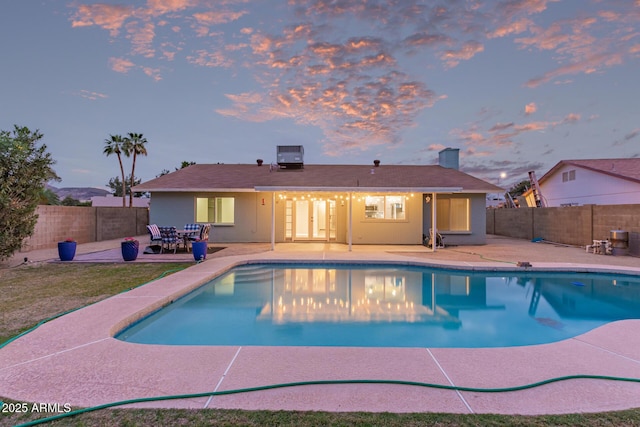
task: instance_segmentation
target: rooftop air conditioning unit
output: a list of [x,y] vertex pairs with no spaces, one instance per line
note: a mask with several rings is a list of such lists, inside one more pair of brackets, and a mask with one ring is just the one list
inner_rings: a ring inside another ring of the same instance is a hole
[[303,168],[303,161],[304,149],[302,145],[284,145],[282,146],[277,146],[277,161],[278,165],[282,168],[289,169],[299,169]]

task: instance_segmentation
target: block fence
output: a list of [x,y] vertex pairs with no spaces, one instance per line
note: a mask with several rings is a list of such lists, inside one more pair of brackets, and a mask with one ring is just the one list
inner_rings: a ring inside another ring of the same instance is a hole
[[609,238],[611,230],[623,230],[629,232],[630,238],[632,234],[640,233],[640,204],[628,204],[626,205],[589,205],[570,207],[529,208],[505,209],[487,209],[486,221],[487,233],[531,240],[535,238],[542,238],[548,241],[579,246],[591,245],[594,239],[605,240]]
[[38,220],[33,235],[24,241],[21,252],[55,247],[59,241],[69,238],[73,238],[79,243],[84,243],[115,239],[130,236],[142,235],[147,233],[146,227],[149,219],[149,213],[148,208],[94,207],[80,207],[41,205],[37,207]]

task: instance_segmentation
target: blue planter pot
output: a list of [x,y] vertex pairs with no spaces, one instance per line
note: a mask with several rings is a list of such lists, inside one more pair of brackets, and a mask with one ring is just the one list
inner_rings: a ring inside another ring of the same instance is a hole
[[139,247],[139,241],[126,241],[121,243],[121,250],[124,261],[133,261],[137,259]]
[[61,261],[72,261],[75,255],[77,242],[68,242],[58,242],[58,249],[59,257]]
[[195,241],[197,242],[192,242],[192,252],[195,260],[198,261],[206,259],[208,243],[207,241]]

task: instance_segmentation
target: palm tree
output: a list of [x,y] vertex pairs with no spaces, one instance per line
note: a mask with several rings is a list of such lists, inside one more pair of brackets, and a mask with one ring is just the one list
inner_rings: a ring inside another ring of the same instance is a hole
[[110,135],[110,139],[105,139],[104,144],[105,144],[103,152],[107,157],[116,153],[119,164],[121,173],[122,181],[122,198],[123,196],[122,204],[124,208],[126,206],[125,183],[125,177],[124,170],[122,162],[121,154],[128,156],[128,152],[124,149],[125,147],[125,141],[121,135]]
[[[145,144],[148,142],[146,138],[143,137],[143,134],[133,133],[128,133],[128,135],[125,139],[125,151],[127,156],[133,154],[132,165],[132,169],[130,177],[130,188],[134,187],[136,159],[137,155],[142,155],[147,156],[147,150]],[[134,191],[130,190],[129,197],[129,207],[133,207],[133,192]]]

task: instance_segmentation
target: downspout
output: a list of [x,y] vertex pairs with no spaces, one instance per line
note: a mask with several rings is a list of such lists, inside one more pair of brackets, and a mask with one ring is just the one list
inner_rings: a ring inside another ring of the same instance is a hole
[[275,190],[273,193],[272,191],[271,210],[271,251],[275,251],[275,203],[276,199],[275,194]]
[[436,192],[432,193],[432,210],[431,217],[432,221],[431,232],[432,235],[430,236],[432,247],[432,252],[436,252],[437,241],[436,216]]

